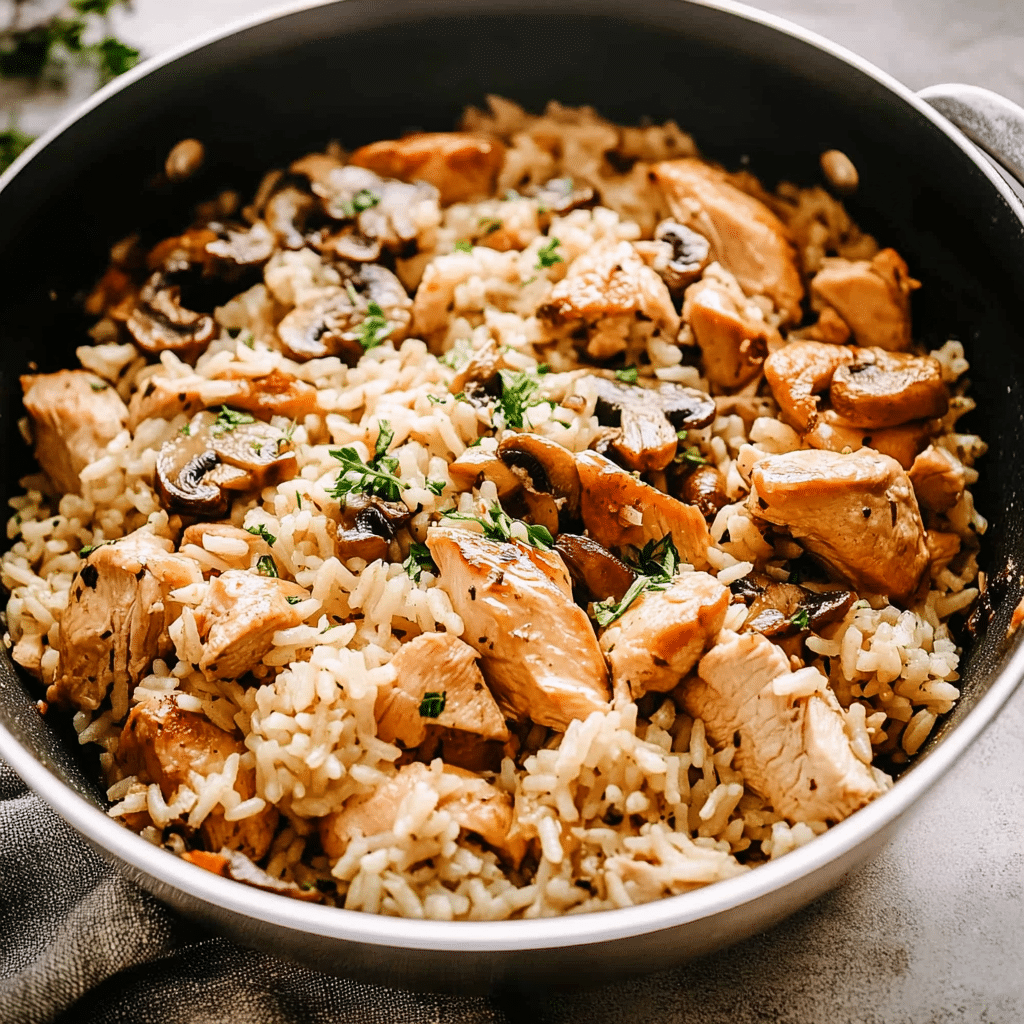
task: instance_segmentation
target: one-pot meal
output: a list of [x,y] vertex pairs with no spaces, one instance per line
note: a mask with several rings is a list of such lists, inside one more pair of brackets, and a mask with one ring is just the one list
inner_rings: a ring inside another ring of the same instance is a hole
[[[2,570],[12,657],[41,683],[40,711],[72,714],[80,743],[96,745],[113,816],[148,840],[210,871],[299,899],[385,914],[448,920],[530,917],[624,907],[724,880],[795,849],[881,795],[958,698],[958,648],[948,623],[976,599],[978,537],[986,529],[969,492],[985,444],[956,426],[968,410],[963,349],[954,339],[929,352],[915,337],[909,307],[917,283],[900,254],[859,230],[835,195],[857,187],[856,167],[836,150],[822,156],[826,186],[764,188],[756,177],[708,163],[674,122],[631,129],[553,102],[540,117],[496,97],[451,133],[420,133],[347,151],[335,144],[266,174],[249,202],[230,190],[210,198],[175,238],[121,240],[85,305],[96,321],[77,353],[79,368],[23,376],[25,427],[40,467],[14,505]],[[167,157],[167,188],[200,166],[203,144],[186,139]]]

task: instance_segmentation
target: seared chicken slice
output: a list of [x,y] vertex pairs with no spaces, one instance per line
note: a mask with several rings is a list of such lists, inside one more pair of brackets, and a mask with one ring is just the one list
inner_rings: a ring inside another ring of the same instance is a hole
[[815,306],[820,309],[832,307],[849,327],[860,346],[875,346],[888,350],[907,350],[911,343],[910,293],[919,286],[919,282],[910,277],[907,265],[892,248],[880,250],[871,261],[825,258],[822,267],[811,281],[811,291]]
[[467,531],[444,527],[429,530],[426,543],[440,571],[440,582],[465,624],[464,639],[480,653],[482,672],[504,713],[518,720],[528,720],[564,731],[571,720],[586,718],[591,712],[609,710],[608,670],[586,612],[574,603],[569,575],[559,555],[515,542],[501,543]]
[[710,381],[722,388],[735,389],[757,376],[768,353],[768,341],[778,335],[763,322],[750,318],[735,297],[720,283],[705,279],[693,284],[686,290],[682,317],[691,327],[703,355],[705,374]]
[[[474,735],[483,741],[506,741],[509,737],[508,729],[477,665],[478,654],[475,649],[450,633],[425,633],[403,645],[390,663],[396,674],[393,688],[379,690],[375,708],[378,725],[377,735],[387,743],[398,741],[407,749],[419,746],[431,730],[450,729]],[[443,694],[443,708],[437,715],[424,698],[427,693]]]
[[793,676],[785,652],[759,633],[748,633],[721,641],[700,661],[697,678],[685,681],[678,691],[688,713],[703,720],[709,736],[717,746],[739,741],[733,765],[742,772],[747,785],[770,802],[776,811],[792,821],[839,822],[883,792],[870,767],[856,756],[846,733],[840,705],[820,672],[821,691],[801,698],[786,692],[785,681]]
[[909,602],[915,593],[929,562],[922,519],[910,480],[896,460],[867,448],[847,454],[816,450],[800,450],[767,458],[754,465],[751,475],[752,488],[749,506],[754,515],[787,529],[798,542],[840,578],[859,590],[888,595],[900,602]]
[[587,354],[596,359],[606,359],[626,349],[630,320],[637,318],[652,322],[667,341],[674,341],[679,329],[679,319],[666,284],[644,261],[629,242],[596,245],[572,262],[565,277],[553,287],[546,301],[537,311],[538,318],[556,326],[585,326],[589,332]]
[[586,451],[575,456],[581,484],[581,516],[590,536],[608,549],[625,545],[641,547],[651,540],[659,541],[669,533],[681,560],[699,569],[706,568],[710,536],[704,517],[697,508],[685,504],[645,483],[596,452]]
[[186,384],[157,375],[151,378],[144,387],[134,393],[129,404],[129,427],[134,430],[142,421],[155,417],[170,419],[179,414],[191,415],[202,409],[225,405],[252,413],[259,418],[269,420],[274,414],[301,420],[318,409],[317,391],[313,386],[284,371],[275,369],[268,374],[257,378],[227,375]]
[[123,430],[128,418],[128,411],[115,389],[92,372],[77,370],[59,370],[55,373],[22,376],[23,401],[32,421],[36,458],[57,489],[63,493],[77,493],[81,490],[80,474],[83,469],[102,455],[108,443]]
[[464,133],[415,133],[398,140],[382,141],[363,146],[350,155],[350,164],[367,168],[384,178],[393,178],[407,182],[424,181],[438,188],[442,205],[485,198],[492,193],[496,177],[504,161],[505,147],[499,139]]
[[665,692],[676,686],[682,676],[689,672],[721,629],[730,601],[730,591],[707,573],[696,572],[679,575],[665,590],[644,592],[601,637],[601,646],[610,663],[614,686],[628,685],[634,701],[648,691]]
[[675,220],[704,236],[710,244],[712,258],[733,274],[747,295],[767,295],[783,314],[785,322],[798,323],[802,315],[800,304],[803,292],[794,249],[786,227],[763,203],[734,186],[723,171],[694,157],[654,164],[651,173],[664,194]]
[[131,687],[145,675],[154,659],[171,651],[167,628],[177,614],[178,606],[169,600],[169,592],[202,580],[201,572],[194,560],[173,552],[171,543],[141,529],[114,543],[97,546],[86,559],[73,580],[67,606],[61,616],[57,648],[60,656],[56,677],[47,694],[48,701],[85,710],[96,710],[114,683],[116,703],[124,702],[123,714],[127,709],[127,691],[116,693],[120,686]]
[[471,772],[445,764],[440,778],[422,763],[414,762],[400,768],[397,774],[368,794],[350,799],[343,808],[321,820],[319,829],[322,847],[330,860],[334,861],[344,854],[350,841],[358,834],[370,836],[389,831],[395,826],[402,801],[420,785],[439,793],[438,809],[449,811],[463,832],[474,834],[514,866],[518,866],[525,852],[525,840],[518,836],[510,838],[508,833],[513,823],[512,798]]
[[238,679],[253,668],[271,649],[275,632],[299,625],[303,619],[293,605],[309,596],[302,587],[290,581],[241,570],[228,570],[211,580],[202,601],[195,611],[196,625],[204,647],[199,667],[207,679]]
[[[158,783],[165,801],[170,801],[180,786],[189,784],[190,771],[205,776],[222,771],[231,754],[243,755],[247,750],[241,740],[216,726],[200,713],[182,710],[172,696],[149,699],[135,706],[129,714],[119,742],[116,759],[124,774],[138,776],[140,781]],[[217,852],[224,848],[241,852],[254,861],[261,859],[269,850],[278,821],[278,810],[269,804],[254,815],[237,821],[225,821],[223,808],[216,806],[204,820],[200,829],[207,850]],[[234,788],[243,801],[256,796],[255,769],[238,769]]]
[[954,455],[944,449],[930,446],[916,457],[910,470],[909,477],[920,505],[933,511],[943,513],[955,506],[962,496],[966,481],[964,466]]

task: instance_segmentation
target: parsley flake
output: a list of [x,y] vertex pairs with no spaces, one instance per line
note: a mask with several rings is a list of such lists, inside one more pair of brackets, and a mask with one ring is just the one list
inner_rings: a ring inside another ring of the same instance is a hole
[[635,560],[628,563],[640,573],[619,602],[611,598],[593,604],[592,615],[600,626],[605,627],[620,618],[643,593],[663,590],[671,581],[679,565],[679,556],[670,534],[657,541],[650,541],[638,552]]
[[218,433],[234,431],[239,425],[255,423],[255,419],[251,414],[231,409],[223,404],[214,424],[214,428]]
[[473,249],[472,243],[466,240],[462,240],[460,239],[455,242],[454,246],[456,251],[467,253],[472,253]]
[[524,415],[529,408],[544,404],[555,405],[542,399],[533,399],[540,386],[536,376],[527,371],[514,371],[503,369],[499,371],[501,384],[500,404],[507,426],[521,429],[526,425]]
[[446,691],[438,692],[426,691],[419,705],[419,715],[423,717],[435,719],[439,717],[445,708],[446,700]]
[[553,238],[537,252],[537,258],[536,269],[547,269],[560,262],[564,262],[563,257],[555,252],[555,249],[560,246],[560,239]]
[[364,211],[372,208],[380,203],[380,197],[368,189],[361,189],[349,200],[344,201],[339,204],[341,210],[346,217],[354,217]]
[[256,563],[256,568],[259,575],[267,577],[279,578],[279,573],[274,559],[269,555],[264,555],[259,558]]
[[482,229],[482,236],[485,237],[493,233],[501,228],[503,224],[501,219],[490,217],[481,217],[477,225]]
[[286,601],[291,605],[295,605],[301,602],[303,599],[302,597],[295,595],[286,596]]
[[514,539],[512,533],[513,527],[518,524],[526,528],[526,543],[541,550],[551,550],[554,546],[554,540],[549,530],[542,525],[526,523],[512,518],[502,509],[499,503],[494,502],[482,517],[460,512],[442,512],[443,517],[454,520],[478,522],[483,528],[483,535],[490,540],[509,542]]
[[374,453],[369,462],[364,463],[355,449],[350,447],[330,451],[330,455],[341,463],[342,468],[331,494],[338,499],[351,492],[356,492],[374,495],[390,501],[397,501],[409,485],[395,475],[399,462],[398,457],[386,454],[395,433],[387,420],[380,420]]
[[368,305],[367,315],[356,330],[357,338],[364,351],[368,351],[381,345],[387,337],[392,333],[393,327],[384,315],[383,310],[377,302],[371,300]]
[[638,370],[636,366],[631,366],[614,371],[616,379],[624,383],[633,384],[638,384]]
[[810,615],[808,609],[801,607],[789,619],[790,624],[800,631],[809,630],[810,626]]
[[101,392],[108,389],[109,385],[106,382],[92,381],[90,383],[90,387],[93,391],[97,392]]
[[413,542],[410,547],[408,557],[402,562],[402,568],[415,582],[419,582],[423,571],[427,571],[436,576],[440,574],[427,545],[419,542]]
[[440,496],[443,492],[445,485],[444,481],[426,479],[425,484],[426,488],[436,495]]
[[268,545],[273,546],[276,540],[276,536],[269,532],[264,524],[260,524],[256,526],[251,526],[246,528],[247,532],[255,536],[261,537]]
[[709,464],[708,460],[701,452],[697,446],[689,446],[683,451],[677,454],[673,461],[677,463],[689,463],[696,466],[701,466]]

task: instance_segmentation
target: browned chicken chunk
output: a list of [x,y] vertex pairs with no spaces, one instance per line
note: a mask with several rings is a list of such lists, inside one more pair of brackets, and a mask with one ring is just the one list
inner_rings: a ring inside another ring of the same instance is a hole
[[172,650],[166,629],[177,615],[178,606],[168,599],[171,591],[202,580],[200,569],[193,560],[173,552],[171,542],[140,530],[114,543],[97,546],[86,559],[72,583],[67,607],[61,615],[58,648],[60,659],[56,677],[47,694],[48,701],[89,711],[98,708],[113,683],[115,711],[126,712],[129,689],[145,675],[154,659]]
[[439,776],[422,763],[414,762],[402,767],[394,777],[382,783],[371,793],[350,799],[342,809],[327,816],[320,823],[320,838],[324,851],[332,861],[342,856],[355,835],[369,836],[388,831],[394,827],[402,802],[420,785],[441,793],[437,808],[450,812],[463,832],[474,834],[514,865],[518,865],[525,852],[525,841],[520,837],[508,837],[513,821],[512,799],[475,774],[446,764]]
[[608,669],[586,612],[574,603],[568,572],[559,555],[515,542],[501,543],[464,530],[437,528],[429,531],[426,542],[440,571],[440,581],[465,625],[464,639],[480,653],[483,674],[504,712],[518,720],[528,720],[564,731],[571,720],[586,718],[591,712],[608,710]]
[[802,319],[800,304],[803,292],[794,249],[786,227],[762,202],[734,186],[723,171],[694,157],[654,164],[651,173],[664,194],[675,220],[705,236],[710,243],[712,258],[733,274],[747,295],[767,295],[782,313],[786,322],[795,323]]
[[779,336],[763,322],[750,318],[727,289],[715,281],[701,280],[686,289],[682,318],[690,325],[703,357],[705,374],[712,383],[722,388],[735,389],[757,376],[768,353],[768,341]]
[[128,411],[117,392],[98,376],[85,370],[61,370],[55,373],[22,376],[23,401],[32,421],[36,459],[60,492],[77,493],[81,490],[80,473],[85,467],[101,456],[108,443],[126,426]]
[[420,133],[409,135],[399,140],[377,142],[357,149],[350,157],[350,164],[367,168],[384,178],[393,178],[408,182],[425,181],[438,189],[443,205],[483,198],[491,194],[495,180],[504,160],[505,147],[498,139],[465,133]]
[[195,610],[196,624],[204,647],[199,667],[207,679],[238,679],[253,668],[271,649],[275,632],[299,625],[303,619],[288,598],[303,599],[309,596],[302,587],[290,581],[240,570],[228,570],[211,580],[202,602]]
[[897,461],[870,449],[845,454],[814,450],[800,450],[768,458],[754,465],[751,476],[752,488],[749,506],[754,515],[789,530],[793,537],[839,578],[859,589],[890,596],[901,603],[912,600],[929,562],[922,520],[910,480]]
[[918,501],[921,506],[939,513],[945,512],[957,504],[963,493],[966,482],[964,466],[956,457],[944,449],[930,446],[915,458],[909,474]]
[[601,637],[601,648],[609,658],[614,686],[627,685],[634,700],[650,691],[665,692],[676,686],[683,675],[690,671],[721,629],[730,601],[730,591],[706,572],[680,574],[665,590],[644,592],[630,607]]
[[629,544],[640,548],[650,540],[659,541],[669,533],[681,560],[699,569],[707,568],[707,552],[710,536],[704,517],[697,508],[687,505],[636,478],[597,452],[587,451],[576,456],[581,486],[581,514],[590,536],[608,549]]
[[699,677],[685,682],[678,690],[688,713],[702,719],[713,742],[723,746],[740,738],[733,764],[742,772],[747,785],[770,802],[776,811],[792,821],[839,822],[883,792],[871,768],[856,756],[846,733],[841,708],[822,675],[820,692],[801,697],[776,692],[774,684],[792,675],[786,653],[759,633],[749,633],[719,642],[699,663]]
[[679,319],[667,287],[661,278],[651,270],[628,242],[622,241],[614,244],[598,245],[574,260],[565,278],[553,287],[547,300],[536,312],[539,318],[555,326],[585,327],[588,333],[587,352],[593,359],[607,359],[625,350],[628,342],[630,322],[638,318],[654,323],[656,332],[660,332],[667,340],[674,341],[679,328]]
[[[246,748],[240,739],[214,725],[204,715],[179,708],[174,697],[149,699],[135,706],[129,714],[115,758],[125,775],[137,775],[142,782],[157,782],[165,800],[170,801],[180,786],[190,782],[190,773],[195,772],[204,777],[223,770],[231,754],[243,755]],[[215,806],[199,828],[207,849],[215,853],[224,848],[241,852],[256,862],[269,851],[280,813],[275,807],[268,805],[254,815],[235,821],[225,820],[223,808]],[[234,786],[242,801],[256,796],[255,769],[238,769]]]
[[[426,633],[403,645],[390,664],[395,672],[394,686],[379,692],[376,704],[377,735],[386,742],[399,742],[407,749],[418,747],[432,734],[439,735],[441,755],[446,762],[452,761],[447,747],[455,748],[457,758],[466,753],[465,744],[475,739],[478,747],[490,742],[504,743],[509,737],[507,726],[477,664],[478,654],[474,648],[449,633]],[[448,731],[459,733],[461,737],[447,737]]]
[[888,350],[907,350],[911,343],[910,294],[920,283],[910,277],[907,265],[893,249],[882,249],[871,261],[827,258],[811,282],[812,296],[817,309],[832,307],[849,327],[860,346],[875,346]]

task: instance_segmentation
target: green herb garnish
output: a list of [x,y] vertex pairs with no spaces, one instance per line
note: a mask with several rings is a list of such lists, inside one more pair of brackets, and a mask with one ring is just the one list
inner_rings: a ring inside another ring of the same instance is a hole
[[501,219],[490,217],[481,217],[477,225],[482,229],[482,236],[485,237],[493,233],[501,228],[503,223]]
[[651,540],[638,551],[635,561],[629,562],[640,574],[618,603],[611,598],[593,605],[592,615],[600,626],[604,627],[619,619],[643,593],[663,590],[671,582],[679,564],[679,554],[669,534],[658,541]]
[[443,481],[427,479],[425,483],[426,488],[436,495],[441,496],[446,485]]
[[498,372],[501,383],[501,392],[500,403],[506,425],[510,427],[521,428],[525,426],[524,414],[530,408],[549,403],[553,408],[555,403],[533,399],[540,386],[536,376],[527,371],[514,371],[503,369]]
[[513,540],[512,529],[518,523],[525,527],[528,544],[541,550],[551,550],[554,545],[554,540],[549,530],[542,525],[526,523],[512,518],[502,509],[499,503],[494,502],[483,517],[461,512],[442,512],[445,518],[461,521],[471,521],[479,523],[483,528],[484,537],[492,540],[508,542]]
[[410,547],[408,557],[402,562],[402,568],[415,582],[419,582],[422,572],[427,571],[436,576],[440,574],[427,545],[419,542],[413,542]]
[[358,340],[363,349],[367,351],[380,346],[391,333],[393,328],[384,315],[383,310],[377,302],[371,300],[368,304],[367,315],[356,330]]
[[454,370],[458,370],[465,366],[472,357],[472,344],[468,339],[462,338],[457,340],[447,352],[438,357],[438,361],[443,365]]
[[187,437],[191,435],[191,427],[189,423],[187,423],[179,429],[179,434]]
[[647,576],[639,576],[633,583],[620,601],[616,602],[611,598],[601,602],[594,603],[592,610],[593,617],[601,627],[608,626],[622,616],[641,594],[647,591],[664,589]]
[[279,578],[279,573],[274,559],[269,555],[265,555],[259,557],[256,563],[256,568],[258,573],[263,576],[275,578]]
[[537,258],[536,269],[547,269],[560,262],[564,262],[563,257],[556,253],[555,249],[560,246],[560,239],[553,238],[537,252]]
[[685,462],[694,465],[699,466],[708,465],[709,461],[701,452],[697,446],[689,446],[683,451],[679,453],[675,456],[673,461],[680,464]]
[[234,431],[239,425],[255,423],[255,419],[251,414],[231,409],[223,404],[214,424],[214,429],[220,433]]
[[395,475],[399,462],[397,457],[386,454],[394,435],[394,431],[387,420],[381,420],[374,454],[368,463],[364,463],[354,448],[350,447],[330,451],[330,455],[341,463],[342,469],[331,493],[337,499],[353,491],[373,495],[392,501],[400,500],[401,492],[410,486]]
[[638,380],[638,370],[636,366],[631,366],[625,368],[619,369],[615,371],[615,375],[616,379],[622,382],[630,384],[637,384]]
[[100,541],[92,545],[83,546],[79,551],[79,555],[81,558],[85,558],[100,547],[109,545],[115,543],[114,539],[110,539],[106,540]]
[[438,692],[429,691],[424,694],[419,706],[419,713],[421,717],[435,719],[439,717],[445,708],[446,700],[446,691]]
[[291,605],[295,605],[303,601],[303,597],[295,595],[291,595],[286,597],[286,601]]
[[346,217],[354,217],[360,213],[373,207],[380,203],[380,197],[368,189],[360,189],[351,199],[340,203],[340,209]]
[[247,532],[255,536],[261,537],[268,545],[273,546],[276,540],[276,536],[269,532],[264,524],[260,524],[256,526],[251,526],[246,528]]
[[809,630],[810,626],[810,617],[808,608],[799,608],[789,619],[790,624],[800,631]]
[[455,242],[454,247],[456,251],[467,253],[472,253],[473,249],[472,243],[468,241],[459,239]]

